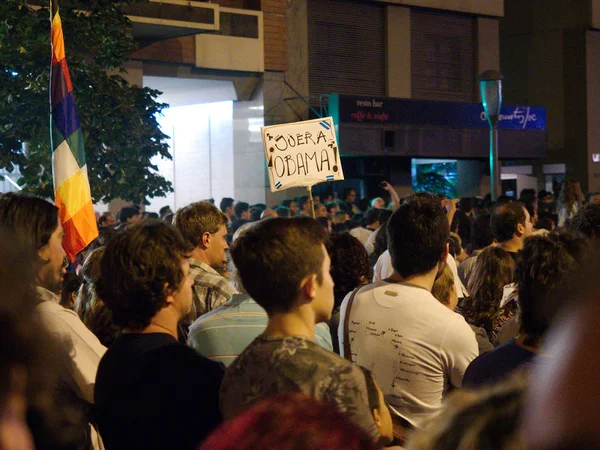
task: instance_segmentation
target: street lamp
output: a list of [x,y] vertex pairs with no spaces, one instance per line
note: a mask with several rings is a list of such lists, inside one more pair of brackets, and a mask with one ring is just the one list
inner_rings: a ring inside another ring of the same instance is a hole
[[502,102],[502,84],[503,76],[500,72],[492,70],[487,70],[479,75],[478,80],[480,88],[483,107],[490,127],[490,151],[489,155],[490,161],[490,174],[491,196],[492,201],[495,201],[502,192],[501,187],[500,168],[498,160],[498,135],[497,124]]

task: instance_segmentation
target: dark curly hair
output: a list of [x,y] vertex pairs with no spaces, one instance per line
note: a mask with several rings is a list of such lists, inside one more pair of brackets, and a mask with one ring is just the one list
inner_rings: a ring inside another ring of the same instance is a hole
[[596,203],[592,203],[586,205],[578,210],[574,216],[569,226],[570,229],[584,234],[589,238],[600,239],[600,204]]
[[468,288],[470,296],[464,299],[462,304],[463,314],[469,323],[485,329],[489,335],[493,332],[494,319],[499,310],[503,292],[503,287],[513,281],[515,264],[509,253],[498,247],[487,247],[477,256],[472,273],[469,279]]
[[370,256],[370,262],[371,266],[374,266],[379,258],[388,248],[388,240],[387,227],[386,225],[382,225],[375,231],[376,235],[374,239],[373,246],[373,252]]
[[483,214],[476,217],[472,223],[471,232],[470,248],[468,249],[470,252],[482,249],[493,243],[494,239],[494,234],[491,228],[490,221],[490,214]]
[[119,326],[137,331],[146,327],[157,312],[164,307],[166,299],[165,285],[174,291],[178,289],[184,280],[184,274],[181,267],[181,260],[187,257],[193,248],[175,227],[160,220],[147,220],[132,227],[117,235],[107,244],[100,262],[100,277],[95,286],[96,292],[112,312],[115,323]]
[[80,287],[74,307],[82,321],[96,336],[104,346],[109,347],[120,333],[122,328],[115,324],[111,312],[97,295],[95,291],[95,286],[100,277],[100,262],[105,249],[104,247],[99,247],[88,254],[84,262],[80,272],[83,278],[83,283]]
[[345,296],[357,287],[367,283],[372,276],[372,270],[366,249],[360,241],[345,231],[344,233],[332,235],[328,246],[328,250],[331,260],[331,267],[330,272],[335,284],[334,289],[335,304],[334,309],[340,306]]
[[587,240],[580,234],[572,232],[564,231],[559,233],[554,232],[544,236],[533,236],[525,241],[515,276],[518,288],[521,323],[521,332],[526,333],[529,338],[542,337],[547,330],[564,300],[555,295],[557,289],[565,283],[571,275],[577,272],[588,248]]

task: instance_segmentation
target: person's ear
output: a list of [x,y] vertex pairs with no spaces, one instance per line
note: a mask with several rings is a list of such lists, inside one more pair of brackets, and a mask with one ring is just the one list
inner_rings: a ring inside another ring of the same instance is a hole
[[166,306],[170,306],[174,302],[174,298],[173,296],[174,292],[170,287],[168,283],[165,283],[164,287],[164,291],[165,299]]
[[37,251],[39,259],[44,263],[48,263],[50,261],[50,257],[49,253],[50,251],[50,247],[49,243],[48,243],[43,246]]
[[376,408],[372,410],[373,419],[378,429],[382,427],[382,420],[381,415],[379,409]]
[[301,288],[300,288],[302,296],[303,302],[309,303],[313,301],[316,297],[317,289],[317,276],[315,273],[304,278],[301,283]]
[[211,239],[211,234],[208,232],[204,232],[201,238],[201,242],[203,247],[208,247],[210,243]]
[[520,236],[524,234],[525,230],[525,226],[523,224],[519,223],[517,225],[516,231],[517,236]]

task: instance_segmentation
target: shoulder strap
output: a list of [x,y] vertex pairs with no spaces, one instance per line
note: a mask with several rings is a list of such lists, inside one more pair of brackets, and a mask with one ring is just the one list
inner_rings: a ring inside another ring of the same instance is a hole
[[343,337],[344,341],[343,345],[344,351],[344,358],[350,361],[352,361],[351,355],[349,334],[349,330],[350,314],[352,305],[356,294],[361,287],[357,287],[353,292],[350,297],[346,308],[343,326]]

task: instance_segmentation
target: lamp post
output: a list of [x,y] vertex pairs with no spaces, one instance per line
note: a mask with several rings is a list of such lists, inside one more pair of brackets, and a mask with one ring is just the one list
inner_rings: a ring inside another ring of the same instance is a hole
[[490,127],[490,150],[489,154],[490,164],[490,184],[492,201],[495,201],[502,192],[501,187],[500,168],[498,158],[498,135],[497,124],[502,102],[502,84],[503,76],[500,72],[492,70],[487,70],[479,75],[478,80],[480,88],[483,107]]

